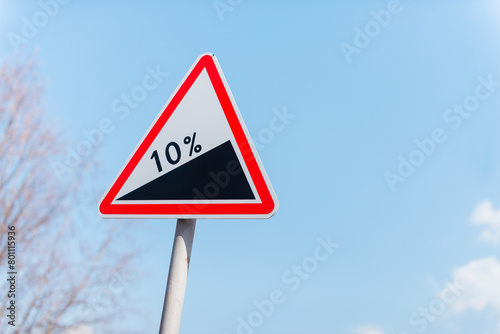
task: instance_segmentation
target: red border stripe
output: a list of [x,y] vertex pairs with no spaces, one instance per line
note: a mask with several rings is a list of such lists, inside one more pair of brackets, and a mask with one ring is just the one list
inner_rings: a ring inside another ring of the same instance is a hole
[[[265,215],[271,213],[276,206],[253,152],[240,122],[220,74],[211,55],[204,55],[197,63],[187,77],[144,139],[102,201],[99,208],[102,215],[142,215],[146,216],[161,215],[173,216],[174,215],[185,216],[195,215],[201,217],[205,215]],[[170,204],[166,203],[158,204],[111,204],[118,193],[162,129],[203,70],[206,69],[225,115],[251,177],[261,200],[261,203],[212,203]]]

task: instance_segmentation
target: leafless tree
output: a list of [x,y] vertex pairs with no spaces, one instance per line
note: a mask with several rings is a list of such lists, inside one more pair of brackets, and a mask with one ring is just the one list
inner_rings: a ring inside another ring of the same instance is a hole
[[54,174],[51,163],[63,155],[62,145],[57,132],[47,118],[43,102],[43,85],[37,73],[34,60],[8,62],[0,67],[0,268],[4,269],[0,277],[7,273],[7,237],[8,227],[15,226],[16,236],[16,316],[15,327],[8,324],[6,305],[9,300],[6,279],[0,279],[0,332],[23,333],[76,333],[75,328],[92,328],[91,332],[106,333],[116,333],[116,321],[124,317],[128,311],[123,302],[132,281],[131,270],[134,250],[122,246],[128,242],[125,232],[120,230],[114,222],[90,221],[84,217],[87,207],[96,208],[96,202],[86,180],[88,173],[85,165],[79,166],[69,182],[61,182]]

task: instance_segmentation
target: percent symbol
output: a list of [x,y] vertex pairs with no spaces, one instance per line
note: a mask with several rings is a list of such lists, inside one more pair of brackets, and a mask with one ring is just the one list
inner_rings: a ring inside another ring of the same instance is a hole
[[191,143],[190,151],[189,156],[192,156],[193,150],[193,148],[195,153],[199,153],[200,152],[202,148],[201,145],[195,145],[196,132],[194,132],[192,136],[193,137],[186,136],[184,139],[184,144],[188,145],[187,144]]

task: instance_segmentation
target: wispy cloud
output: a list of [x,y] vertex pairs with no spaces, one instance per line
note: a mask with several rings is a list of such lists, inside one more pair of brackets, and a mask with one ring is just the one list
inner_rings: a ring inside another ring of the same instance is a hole
[[494,210],[492,203],[488,200],[486,200],[478,204],[477,204],[471,215],[470,219],[473,224],[478,225],[484,226],[485,228],[480,235],[480,239],[489,242],[496,244],[500,244],[500,209]]
[[457,268],[453,270],[453,274],[454,280],[467,287],[458,300],[450,306],[453,313],[461,313],[467,310],[474,310],[480,312],[486,310],[493,312],[497,317],[497,322],[500,330],[500,262],[494,256],[471,261],[465,265]]

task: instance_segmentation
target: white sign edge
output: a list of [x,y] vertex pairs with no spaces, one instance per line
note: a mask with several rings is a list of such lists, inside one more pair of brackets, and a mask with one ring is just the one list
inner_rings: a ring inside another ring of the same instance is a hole
[[[107,189],[102,196],[97,206],[98,212],[101,218],[106,219],[169,219],[233,219],[237,218],[242,219],[267,219],[273,216],[277,211],[279,206],[279,202],[262,163],[255,146],[244,121],[218,61],[214,53],[207,52],[198,56],[184,76],[145,133],[138,142],[130,155]],[[106,196],[109,192],[140,146],[148,135],[171,101],[176,95],[201,58],[208,55],[212,57],[215,65],[234,109],[239,122],[248,141],[251,150],[258,165],[271,196],[275,204],[273,211],[267,214],[241,214],[207,215],[187,214],[189,215],[172,215],[164,214],[160,215],[134,214],[103,214],[100,210],[100,206]]]

